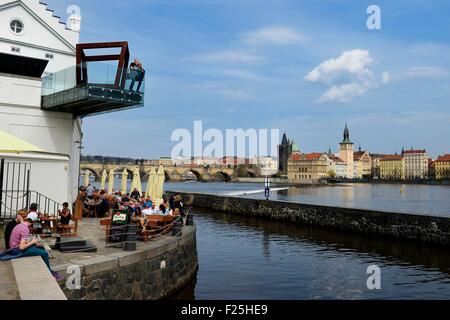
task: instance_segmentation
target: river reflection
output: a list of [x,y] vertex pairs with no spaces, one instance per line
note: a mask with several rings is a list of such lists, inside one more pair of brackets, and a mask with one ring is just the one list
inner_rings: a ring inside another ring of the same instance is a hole
[[[450,260],[449,251],[445,249],[388,239],[361,236],[334,231],[248,217],[232,215],[195,209],[195,221],[198,227],[197,234],[197,242],[199,258],[199,271],[196,279],[176,298],[185,299],[374,299],[450,299]],[[380,265],[382,290],[368,291],[366,284],[368,276],[366,272],[367,267],[373,264]]]

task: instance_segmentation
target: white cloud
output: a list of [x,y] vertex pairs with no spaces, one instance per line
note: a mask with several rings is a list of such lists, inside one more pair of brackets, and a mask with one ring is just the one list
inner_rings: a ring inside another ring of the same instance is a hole
[[441,78],[449,76],[449,71],[445,69],[437,67],[413,67],[409,69],[405,72],[405,76],[409,78]]
[[253,95],[240,88],[231,87],[227,85],[224,85],[213,82],[208,82],[203,84],[199,85],[200,87],[204,88],[218,92],[223,96],[234,100],[250,100],[255,98]]
[[319,103],[329,102],[333,101],[344,102],[348,102],[353,97],[360,96],[364,94],[368,91],[369,87],[368,83],[361,84],[354,82],[352,83],[334,86],[327,90],[317,101]]
[[335,59],[330,59],[322,63],[310,72],[308,74],[305,78],[307,81],[314,82],[322,82],[326,83],[342,75],[354,75],[362,78],[363,77],[371,76],[372,74],[369,67],[374,61],[370,55],[369,51],[365,50],[356,49],[349,51],[344,51],[341,56]]
[[382,84],[386,84],[390,82],[391,81],[391,77],[389,72],[385,71],[382,76]]
[[345,51],[337,58],[332,58],[321,63],[304,77],[305,80],[312,83],[321,83],[329,87],[327,90],[316,102],[321,103],[337,101],[338,102],[348,102],[354,97],[365,95],[369,89],[376,87],[380,84],[386,84],[390,82],[391,77],[389,72],[385,71],[380,77],[376,76],[370,68],[375,61],[367,50],[355,49],[356,50]]
[[259,56],[253,54],[240,51],[226,50],[228,51],[221,51],[213,53],[203,54],[195,56],[189,60],[200,63],[215,63],[236,64],[250,64],[255,65],[263,63],[264,59]]
[[290,44],[301,42],[305,42],[307,40],[306,37],[294,29],[289,27],[273,26],[275,27],[269,27],[263,28],[245,33],[241,35],[242,41],[247,44],[255,45],[264,44],[277,44],[281,45]]

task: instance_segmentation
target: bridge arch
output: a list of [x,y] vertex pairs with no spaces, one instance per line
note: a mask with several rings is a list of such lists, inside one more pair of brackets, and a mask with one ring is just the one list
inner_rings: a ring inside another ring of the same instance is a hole
[[202,174],[198,171],[194,169],[189,169],[184,172],[183,176],[187,176],[189,172],[190,173],[191,173],[195,175],[198,182],[199,181],[204,181],[204,178]]
[[[88,171],[94,176],[95,180],[96,181],[100,181],[101,179],[101,173],[97,172],[96,170],[90,167],[83,166],[82,165],[81,170]],[[80,177],[82,176],[80,172]]]
[[221,171],[219,171],[214,173],[214,177],[220,178],[225,182],[229,182],[233,179],[231,177],[228,173]]
[[114,172],[115,176],[119,176],[121,179],[124,169],[126,169],[128,173],[128,179],[132,179],[134,172],[133,170],[128,168],[129,167],[121,167],[114,169]]

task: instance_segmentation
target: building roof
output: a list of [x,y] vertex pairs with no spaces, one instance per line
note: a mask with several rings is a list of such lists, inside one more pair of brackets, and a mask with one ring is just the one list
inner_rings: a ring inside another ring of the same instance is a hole
[[356,161],[360,160],[363,155],[366,154],[366,151],[358,151],[354,152],[354,160]]
[[328,157],[334,162],[337,163],[345,163],[342,159],[334,155]]
[[302,161],[300,160],[306,161],[304,160],[309,161],[317,160],[324,154],[322,153],[313,153],[305,154],[295,153],[291,155],[291,160],[296,161]]
[[403,160],[403,156],[401,155],[384,155],[381,159],[381,161],[393,161],[397,160],[398,161]]
[[438,162],[450,162],[450,154],[446,154],[442,156],[439,156],[437,160],[435,161]]
[[426,150],[407,150],[403,152],[405,153],[403,154],[426,154]]

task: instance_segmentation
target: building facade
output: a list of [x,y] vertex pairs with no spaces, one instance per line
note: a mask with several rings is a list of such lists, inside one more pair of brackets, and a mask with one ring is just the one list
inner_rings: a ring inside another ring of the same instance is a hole
[[404,159],[402,155],[385,155],[380,161],[380,179],[385,180],[405,180],[405,163]]
[[[76,198],[79,177],[80,143],[82,139],[82,122],[80,117],[75,117],[71,114],[43,111],[41,107],[42,76],[64,69],[76,66],[76,46],[79,42],[81,17],[71,16],[69,25],[62,23],[45,4],[37,0],[22,0],[18,1],[0,0],[0,130],[19,138],[38,147],[44,151],[38,157],[48,156],[47,163],[53,163],[54,173],[42,177],[42,169],[38,170],[37,159],[14,156],[10,161],[36,163],[31,169],[31,188],[42,193],[58,202],[71,202]],[[40,71],[33,68],[38,64],[43,66]],[[62,172],[59,163],[63,161]],[[50,159],[58,159],[57,163]]]
[[[131,79],[127,79],[126,74],[118,65],[128,68],[130,53],[126,42],[79,44],[81,18],[74,13],[69,17],[67,25],[61,21],[46,4],[38,0],[0,0],[0,131],[36,147],[39,152],[9,153],[0,151],[0,158],[9,162],[24,163],[30,166],[29,191],[37,192],[59,204],[64,202],[73,203],[77,196],[80,177],[80,162],[83,137],[82,120],[84,116],[115,111],[143,104],[143,92],[135,92],[129,89]],[[114,73],[105,71],[103,82],[95,78],[95,83],[90,83],[88,79],[93,80],[91,68],[96,62],[115,60],[120,62],[110,70],[118,69],[113,84],[109,80],[108,75],[114,78]],[[104,49],[105,48],[121,48],[121,53],[117,55],[99,55],[85,54],[84,50]]]
[[404,158],[405,164],[405,179],[411,180],[420,179],[428,179],[428,166],[429,168],[428,155],[426,150],[415,150],[414,151],[412,147],[411,150],[403,151],[402,154]]
[[288,163],[288,182],[298,184],[312,184],[321,182],[321,180],[328,178],[330,169],[333,165],[333,161],[324,153],[320,153],[300,154],[297,153],[292,155]]
[[359,179],[366,178],[364,179],[372,177],[371,176],[372,168],[372,162],[371,157],[368,152],[369,151],[364,151],[360,150],[356,152],[354,152],[354,164],[355,162],[354,171],[354,178]]
[[450,179],[450,154],[446,154],[446,155],[441,156],[440,155],[436,161],[434,161],[434,165],[435,175],[437,180]]

